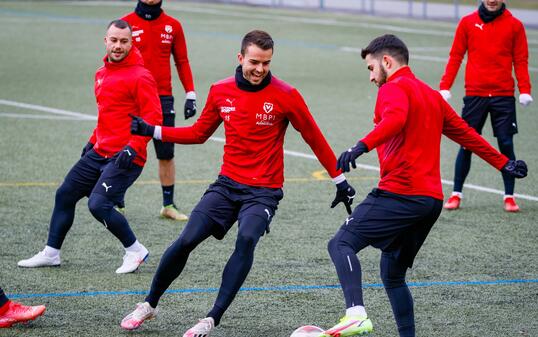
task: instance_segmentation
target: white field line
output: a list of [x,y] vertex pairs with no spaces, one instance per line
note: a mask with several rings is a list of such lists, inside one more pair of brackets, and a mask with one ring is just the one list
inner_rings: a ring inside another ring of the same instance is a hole
[[[83,120],[96,120],[96,116],[87,115],[82,113],[36,105],[0,99],[0,105],[12,106],[51,113],[70,117],[74,119]],[[494,189],[472,184],[465,184],[464,187],[478,191],[501,195],[504,195],[504,191]],[[284,150],[284,153],[289,156],[303,158],[313,160],[317,160],[317,157],[311,154],[288,150]],[[357,164],[357,167],[367,170],[375,171],[379,172],[380,170],[378,166],[367,165],[363,164]],[[538,197],[534,196],[516,193],[515,196],[521,199],[536,201],[538,201]],[[224,143],[225,139],[221,137],[210,137],[209,139],[213,141]],[[442,179],[442,183],[446,185],[453,185],[454,182]],[[51,116],[42,115],[42,119],[50,119]],[[23,119],[26,114],[20,114]],[[9,114],[13,116],[17,114]],[[32,116],[37,117],[37,115],[33,115]],[[1,113],[0,116],[4,116]]]

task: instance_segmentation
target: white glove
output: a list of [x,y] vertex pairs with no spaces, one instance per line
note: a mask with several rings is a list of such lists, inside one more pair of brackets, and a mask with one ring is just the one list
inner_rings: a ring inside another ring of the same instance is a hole
[[449,90],[439,90],[439,92],[441,95],[445,100],[446,101],[448,101],[452,96]]
[[526,107],[530,105],[533,101],[533,99],[531,95],[529,94],[520,94],[519,98],[519,102],[522,106]]

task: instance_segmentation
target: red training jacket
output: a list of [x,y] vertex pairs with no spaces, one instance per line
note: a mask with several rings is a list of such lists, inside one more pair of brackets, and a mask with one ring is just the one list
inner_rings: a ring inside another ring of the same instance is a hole
[[122,18],[132,26],[133,32],[133,44],[141,51],[145,65],[150,71],[157,82],[159,95],[172,95],[172,87],[170,59],[172,53],[179,77],[186,92],[194,91],[194,86],[193,77],[189,63],[185,37],[182,27],[179,21],[168,15],[163,11],[156,20],[145,20],[141,18],[134,12],[127,15]]
[[186,144],[195,144],[204,143],[214,132],[222,122],[224,122],[225,138],[223,161],[220,174],[246,185],[276,188],[282,187],[284,180],[283,168],[284,138],[287,127],[290,122],[312,149],[320,162],[332,177],[338,176],[341,172],[336,170],[336,157],[313,118],[299,92],[293,87],[273,76],[269,85],[258,92],[250,92],[239,89],[233,76],[212,85],[203,112],[196,122],[191,127],[162,127],[162,141]]
[[500,16],[488,23],[484,23],[476,11],[462,18],[457,28],[445,72],[440,81],[440,90],[450,90],[466,52],[468,53],[465,75],[465,87],[467,96],[481,96],[485,97],[498,96],[514,96],[514,80],[512,76],[512,65],[513,65],[518,83],[519,93],[531,94],[531,87],[528,70],[528,47],[524,25],[506,9]]
[[442,97],[439,93],[415,77],[410,68],[405,66],[395,72],[379,90],[375,109],[374,120],[375,128],[361,140],[370,149],[377,148],[380,165],[380,177],[379,188],[396,194],[429,196],[442,200],[443,196],[440,173],[440,146],[442,134],[472,151],[499,170],[508,162],[508,158],[501,154],[495,149],[461,118]]
[[146,146],[151,137],[146,137],[131,135],[130,130],[131,118],[129,114],[140,116],[153,125],[161,125],[162,117],[160,102],[157,92],[157,87],[152,75],[143,65],[142,55],[134,46],[127,57],[118,63],[109,62],[107,56],[104,57],[104,66],[98,69],[95,75],[95,81],[94,88],[98,111],[97,125],[89,141],[94,144],[94,150],[103,157],[112,157],[127,145],[131,146],[137,153],[134,163],[143,167],[147,157]]

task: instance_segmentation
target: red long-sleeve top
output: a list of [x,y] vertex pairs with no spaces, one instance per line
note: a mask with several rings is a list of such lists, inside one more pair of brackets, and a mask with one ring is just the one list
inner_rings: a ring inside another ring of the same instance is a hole
[[476,11],[462,18],[457,28],[445,72],[440,81],[440,90],[450,90],[466,52],[468,53],[465,75],[465,90],[467,96],[514,96],[514,80],[512,74],[512,66],[518,82],[519,93],[531,94],[531,88],[528,69],[528,44],[523,24],[506,9],[500,16],[488,23],[484,23]]
[[186,92],[194,91],[194,84],[193,77],[189,62],[185,37],[182,26],[179,21],[168,15],[163,11],[156,20],[145,20],[140,17],[134,12],[127,15],[122,18],[132,26],[133,34],[133,44],[141,51],[144,61],[145,66],[149,69],[157,82],[159,95],[172,95],[172,87],[170,57],[173,56],[175,64],[179,77]]
[[440,146],[442,134],[472,151],[499,170],[508,162],[508,158],[501,154],[495,149],[461,118],[442,97],[439,93],[415,77],[410,68],[405,66],[395,72],[379,90],[375,109],[374,120],[375,128],[361,140],[369,150],[377,149],[380,166],[380,177],[379,188],[396,194],[430,196],[437,199],[443,199],[440,171]]
[[130,131],[131,119],[130,114],[139,116],[153,125],[161,125],[162,117],[160,102],[157,92],[156,84],[150,72],[144,67],[142,57],[139,51],[134,46],[126,58],[119,62],[109,62],[106,55],[104,59],[104,66],[98,69],[95,75],[95,81],[94,88],[98,111],[97,125],[89,141],[94,145],[94,150],[103,157],[111,157],[128,145],[132,147],[137,153],[133,163],[143,167],[147,158],[146,145],[151,138],[133,135]]
[[270,84],[262,90],[255,92],[241,90],[237,85],[234,77],[230,77],[212,85],[203,112],[197,121],[191,127],[162,127],[162,141],[186,144],[204,143],[214,132],[222,122],[224,123],[225,139],[223,162],[220,173],[242,184],[274,188],[282,187],[284,180],[283,168],[284,136],[289,123],[296,129],[311,148],[323,166],[333,178],[342,173],[336,170],[336,157],[316,123],[303,99],[297,90],[273,75]]

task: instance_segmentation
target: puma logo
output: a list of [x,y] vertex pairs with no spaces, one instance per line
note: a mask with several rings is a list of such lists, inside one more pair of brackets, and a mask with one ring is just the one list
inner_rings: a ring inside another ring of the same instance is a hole
[[476,27],[483,31],[483,25],[485,24],[481,24],[475,23],[475,27]]
[[226,103],[227,102],[231,105],[233,105],[233,101],[234,103],[235,99],[226,99]]
[[264,210],[267,214],[268,218],[269,221],[271,216],[271,215],[268,209],[264,209]]
[[128,157],[132,156],[131,151],[130,153],[129,149],[122,150],[125,152],[128,152],[126,153],[130,156]]
[[102,185],[105,189],[105,192],[108,192],[108,189],[112,187],[112,185],[108,186],[107,186],[105,182],[103,182]]
[[355,218],[352,217],[348,217],[350,218],[346,218],[345,223],[346,221],[346,225],[348,225],[350,221],[351,221]]

